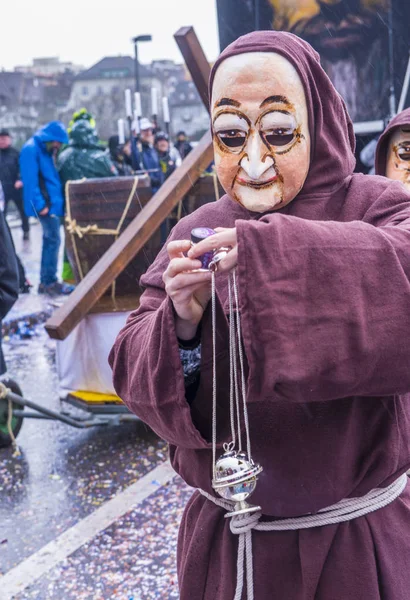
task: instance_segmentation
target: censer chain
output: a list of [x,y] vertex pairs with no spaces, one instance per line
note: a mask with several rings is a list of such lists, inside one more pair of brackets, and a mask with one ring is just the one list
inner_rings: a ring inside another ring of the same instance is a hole
[[[237,306],[237,317],[236,321],[237,327],[238,349],[240,368],[242,392],[243,406],[245,428],[247,443],[247,451],[249,459],[251,460],[251,446],[249,428],[249,423],[246,396],[246,387],[244,365],[243,349],[241,341],[241,328],[239,306],[238,287],[237,289],[236,271],[234,269],[232,277],[233,281],[233,286],[236,308]],[[236,358],[235,363],[236,365]]]
[[215,480],[216,472],[216,405],[217,397],[216,374],[216,295],[215,276],[215,272],[212,272],[211,284],[212,288],[211,295],[212,321],[212,334],[213,356],[213,387],[212,410],[212,461],[213,477]]
[[235,404],[236,406],[236,415],[238,419],[238,446],[239,452],[242,448],[242,444],[240,422],[239,393],[238,385],[237,366],[235,359],[236,355],[236,350],[235,329],[234,320],[230,317],[234,314],[233,309],[233,301],[231,277],[229,275],[228,280],[229,319],[229,344],[230,388],[230,416],[231,426],[232,444],[235,448],[236,442],[235,417]]
[[[229,350],[230,372],[230,420],[232,440],[228,445],[232,451],[238,442],[238,451],[242,450],[240,406],[240,400],[242,395],[244,424],[246,436],[248,457],[251,461],[251,450],[248,415],[246,400],[246,388],[243,350],[241,342],[241,327],[239,309],[239,301],[236,274],[234,270],[228,277],[229,323]],[[216,460],[216,417],[217,395],[216,350],[216,293],[215,272],[212,272],[212,290],[211,294],[212,322],[213,366],[212,439],[213,471],[214,479],[216,474],[215,470]],[[236,356],[238,349],[241,392],[239,391],[238,372]],[[236,316],[234,308],[234,300],[236,307]]]

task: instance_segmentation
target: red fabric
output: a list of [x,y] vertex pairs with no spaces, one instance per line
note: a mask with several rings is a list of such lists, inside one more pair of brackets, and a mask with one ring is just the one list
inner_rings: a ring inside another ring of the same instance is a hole
[[[307,188],[284,209],[264,215],[253,214],[226,196],[186,217],[173,230],[171,239],[187,239],[193,226],[238,228],[238,276],[244,345],[248,373],[248,406],[254,458],[265,467],[251,501],[261,505],[265,518],[293,516],[316,511],[345,497],[362,495],[375,487],[386,486],[410,467],[410,365],[410,197],[401,184],[382,178],[352,174],[353,164],[347,123],[338,122],[336,129],[345,129],[344,146],[326,117],[317,138]],[[255,599],[292,600],[404,600],[410,588],[410,570],[407,563],[410,550],[410,498],[407,490],[397,501],[374,514],[340,525],[296,532],[257,532],[254,536]],[[174,313],[161,279],[169,258],[164,249],[142,280],[146,288],[140,308],[131,315],[110,356],[116,391],[130,408],[170,444],[171,464],[188,484],[211,492],[211,422],[212,378],[210,313],[208,308],[202,323],[202,358],[200,387],[191,407],[185,400],[183,376],[174,326]],[[236,541],[221,510],[196,493],[185,511],[179,538],[178,569],[182,600],[228,600],[233,597],[236,578]],[[218,437],[219,445],[229,436],[227,325],[227,276],[217,275]],[[291,48],[301,63],[317,60],[309,47],[292,36],[275,33],[270,39]],[[329,115],[337,94],[324,84],[328,94],[319,94],[313,114]],[[317,156],[327,165],[340,165],[339,173],[321,171]],[[264,40],[265,32],[248,37]],[[317,82],[328,81],[318,71]]]
[[389,123],[385,130],[379,138],[376,150],[375,161],[375,171],[377,175],[386,176],[386,167],[388,147],[390,137],[394,130],[404,125],[410,125],[410,108],[407,108],[394,117]]

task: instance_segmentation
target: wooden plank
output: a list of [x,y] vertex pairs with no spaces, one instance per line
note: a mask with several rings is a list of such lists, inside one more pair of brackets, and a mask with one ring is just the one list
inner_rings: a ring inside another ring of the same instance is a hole
[[63,306],[58,309],[47,322],[45,327],[50,337],[61,340],[65,338],[91,309],[117,277],[140,250],[172,210],[191,188],[201,174],[213,160],[213,149],[211,135],[208,131],[184,160],[182,164],[168,179],[109,249],[95,265],[67,299]]
[[183,27],[178,30],[174,36],[184,58],[185,62],[200,96],[206,108],[210,113],[208,91],[208,84],[210,73],[210,66],[192,26],[190,27]]
[[139,305],[141,294],[139,293],[133,295],[117,296],[113,298],[110,296],[104,296],[90,309],[89,314],[102,313],[126,312],[135,310]]

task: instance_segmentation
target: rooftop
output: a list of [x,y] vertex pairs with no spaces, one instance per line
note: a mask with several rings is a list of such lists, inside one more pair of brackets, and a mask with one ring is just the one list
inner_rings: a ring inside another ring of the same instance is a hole
[[[110,57],[105,57],[88,69],[82,72],[76,77],[76,81],[87,80],[129,78],[134,77],[135,67],[135,62],[133,58],[129,56],[108,56]],[[139,66],[139,72],[141,77],[147,76],[151,74],[151,68],[141,64]]]

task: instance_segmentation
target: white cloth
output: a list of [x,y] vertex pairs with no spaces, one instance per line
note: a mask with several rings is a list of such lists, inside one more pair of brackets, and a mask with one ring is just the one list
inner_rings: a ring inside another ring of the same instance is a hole
[[173,160],[174,162],[176,167],[178,167],[182,164],[182,160],[180,154],[175,146],[171,145],[170,148],[169,154],[172,161]]
[[130,312],[91,314],[86,316],[64,341],[57,341],[57,367],[60,389],[60,397],[64,397],[70,392],[79,390],[109,394],[116,394],[112,382],[112,373],[108,361],[108,356],[111,349],[119,332],[124,325]]

